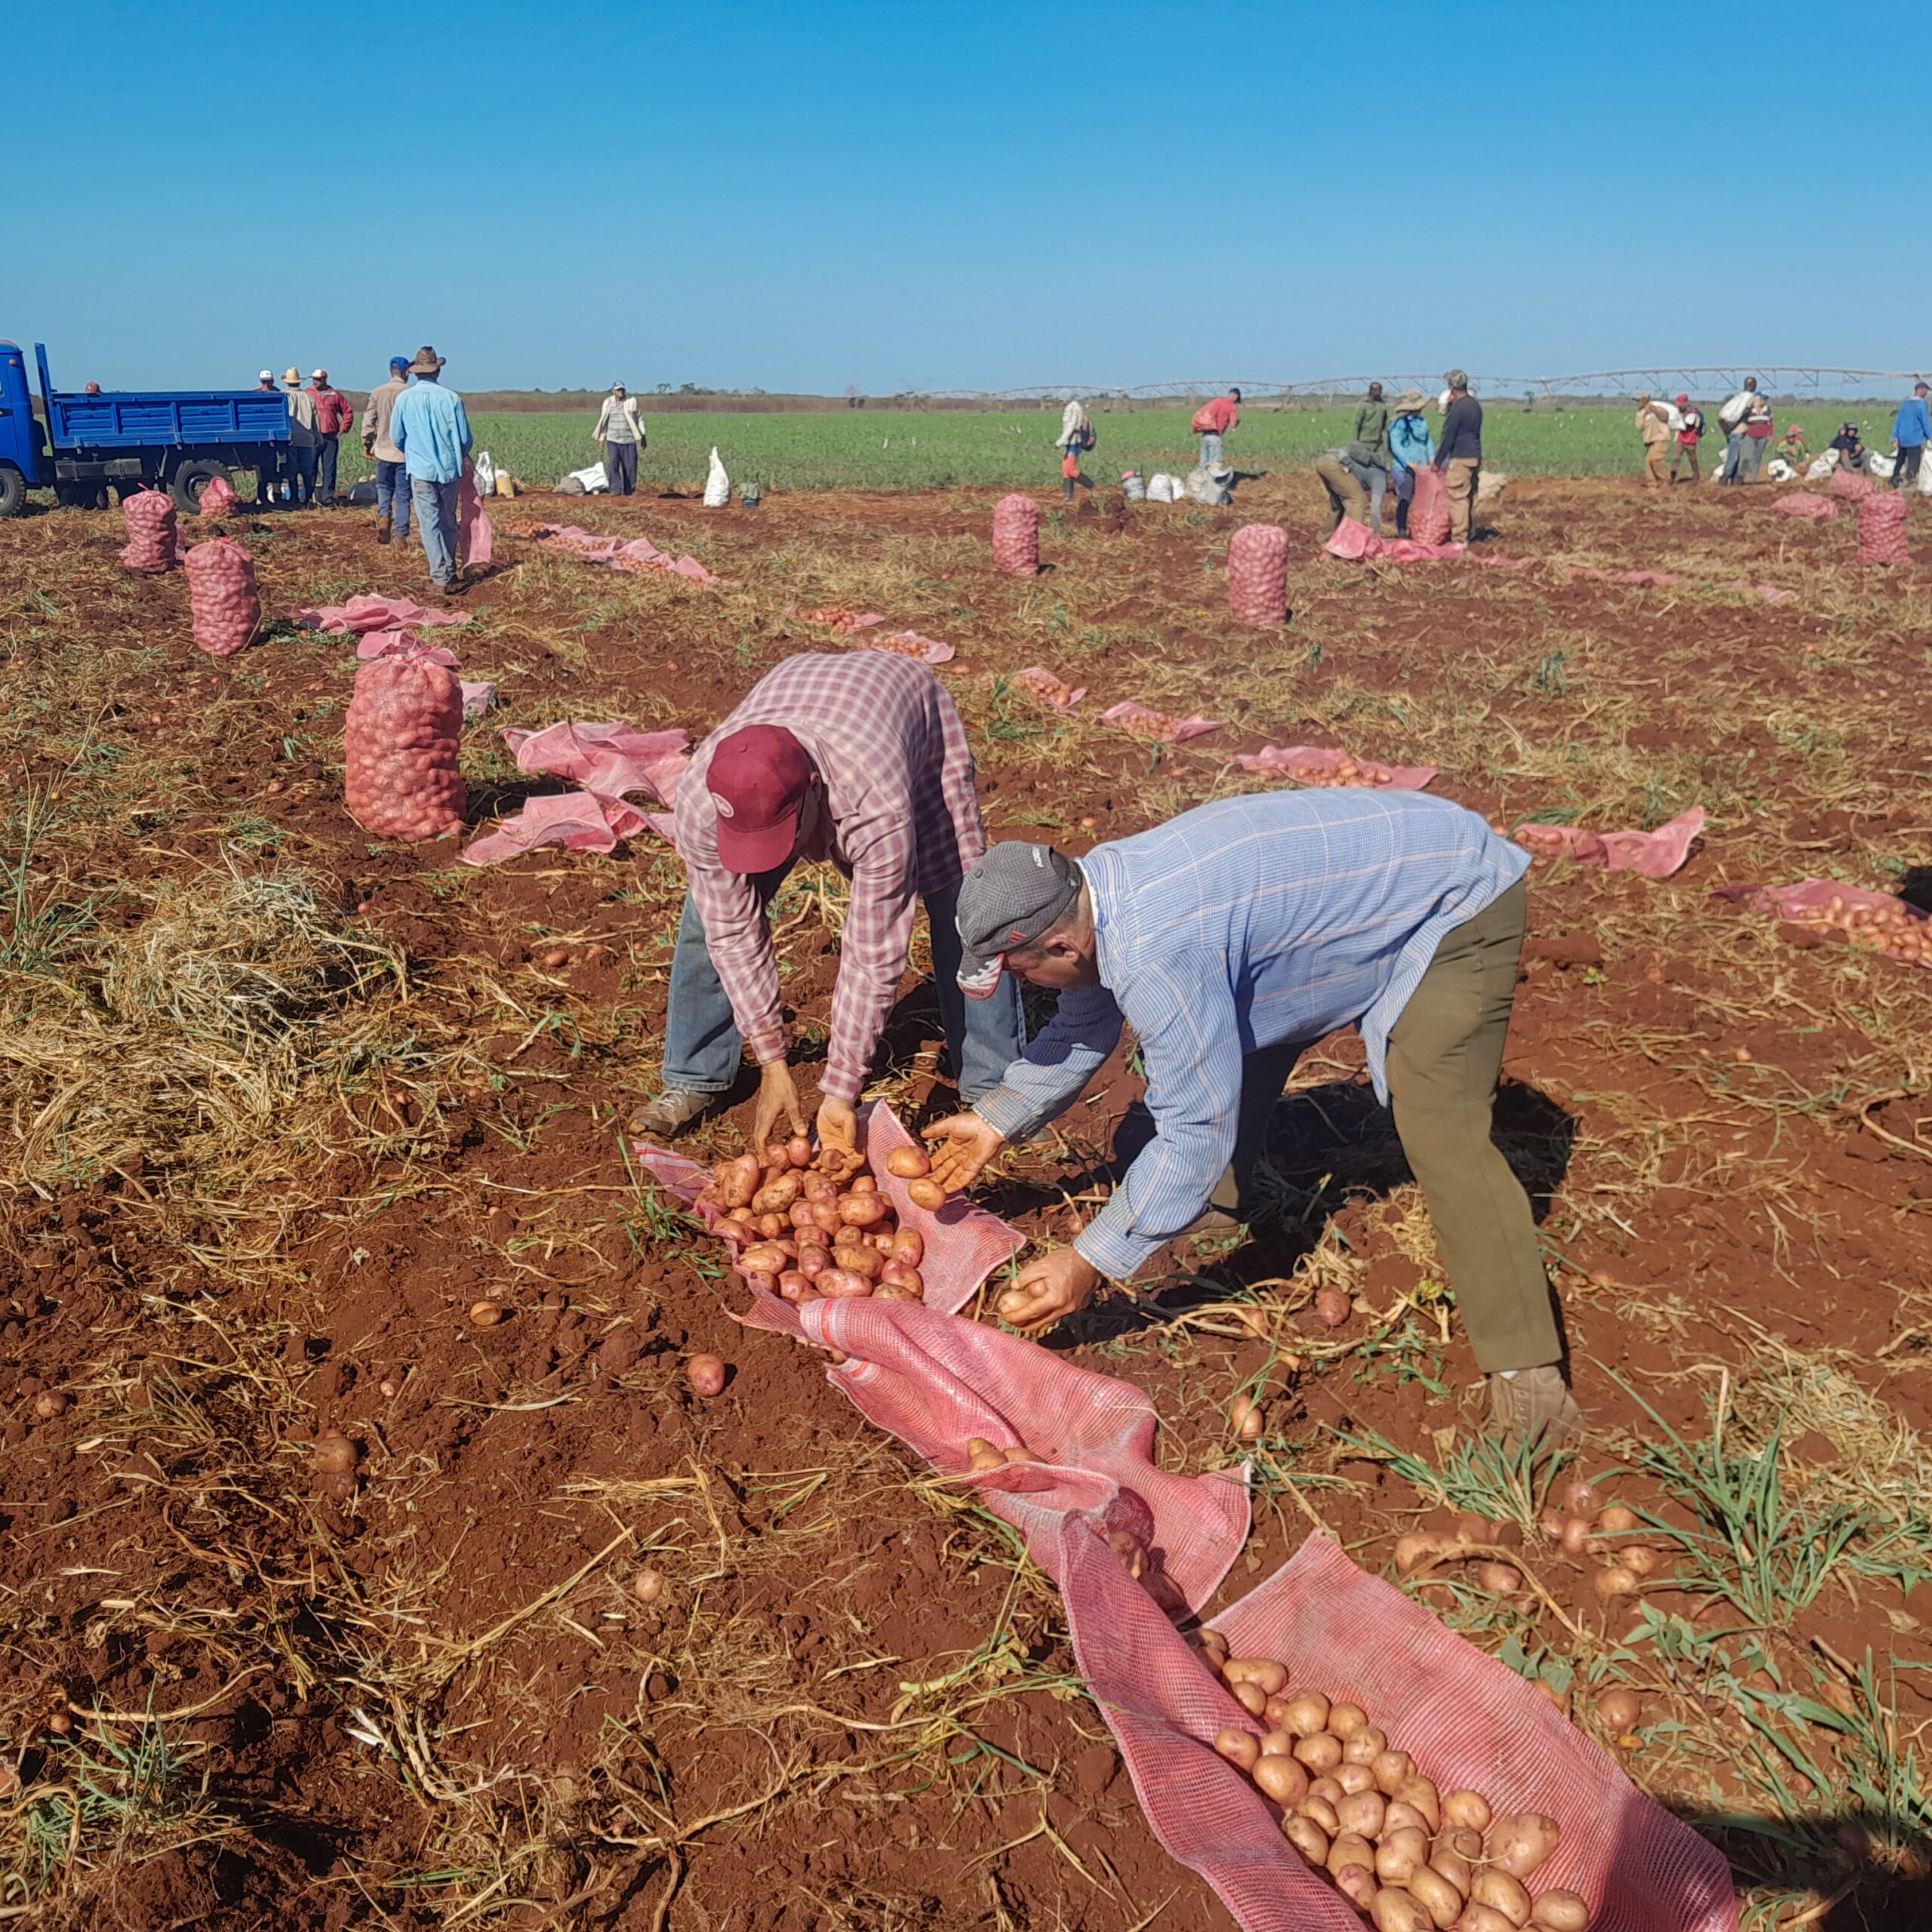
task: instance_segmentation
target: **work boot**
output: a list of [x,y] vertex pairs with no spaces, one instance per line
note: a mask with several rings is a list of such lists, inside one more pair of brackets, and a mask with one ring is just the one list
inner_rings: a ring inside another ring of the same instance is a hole
[[1491,1407],[1491,1429],[1513,1447],[1528,1442],[1552,1448],[1560,1446],[1583,1427],[1583,1417],[1565,1383],[1559,1364],[1552,1364],[1521,1371],[1492,1374],[1488,1378]]
[[629,1130],[634,1134],[662,1140],[673,1139],[696,1121],[717,1096],[671,1088],[640,1106],[630,1120]]
[[386,517],[378,519],[377,540],[379,545],[387,546],[392,542],[392,529],[390,520]]

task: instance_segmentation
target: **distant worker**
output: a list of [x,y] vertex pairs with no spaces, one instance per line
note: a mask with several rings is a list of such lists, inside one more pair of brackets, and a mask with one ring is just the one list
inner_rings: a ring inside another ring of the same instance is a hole
[[99,397],[102,393],[101,386],[97,381],[90,380],[85,383],[83,394],[90,397]]
[[1726,453],[1718,480],[1724,485],[1739,483],[1745,459],[1744,445],[1746,424],[1757,396],[1757,379],[1752,376],[1745,379],[1743,387],[1719,408],[1718,420],[1727,438]]
[[472,443],[471,428],[460,395],[441,387],[438,377],[446,361],[427,344],[419,349],[406,371],[413,380],[392,407],[389,436],[405,462],[417,523],[433,586],[448,593],[457,586],[457,500],[464,463]]
[[1198,466],[1204,469],[1221,466],[1224,462],[1223,438],[1239,426],[1238,405],[1242,395],[1238,387],[1231,386],[1225,394],[1213,399],[1196,412],[1189,426],[1200,438]]
[[312,372],[309,390],[314,400],[318,438],[317,499],[325,505],[337,500],[340,437],[354,420],[354,413],[347,399],[331,386],[327,370],[318,368]]
[[1353,441],[1366,444],[1382,460],[1383,468],[1388,467],[1390,411],[1384,399],[1383,386],[1378,380],[1368,383],[1366,398],[1358,409],[1354,422]]
[[1654,401],[1648,392],[1639,392],[1637,396],[1635,421],[1644,447],[1645,481],[1662,487],[1667,482],[1663,453],[1671,435],[1667,409]]
[[1832,438],[1829,448],[1837,457],[1835,468],[1858,474],[1866,474],[1869,454],[1863,443],[1859,424],[1847,420],[1842,423],[1839,432]]
[[289,408],[288,485],[291,507],[302,507],[313,500],[320,439],[314,395],[303,389],[298,368],[292,365],[285,371],[281,382]]
[[[257,509],[265,511],[274,506],[278,500],[283,460],[280,446],[269,445],[264,459],[256,466]],[[259,371],[256,392],[280,393],[270,369]]]
[[1466,544],[1471,540],[1473,506],[1481,460],[1482,407],[1469,391],[1469,377],[1465,371],[1456,368],[1445,375],[1449,399],[1434,466],[1444,475],[1451,522],[1450,541]]
[[1377,537],[1383,534],[1383,510],[1390,476],[1386,437],[1380,452],[1367,441],[1358,439],[1345,445],[1340,454],[1343,466],[1369,501],[1369,528]]
[[625,383],[614,383],[601,406],[593,438],[602,445],[608,485],[611,494],[629,497],[635,493],[639,452],[648,441],[638,400],[629,395]]
[[1927,411],[1928,384],[1922,380],[1915,383],[1912,395],[1900,406],[1895,420],[1894,437],[1897,459],[1891,482],[1894,490],[1901,490],[1919,478],[1925,445],[1932,439],[1932,413]]
[[1669,475],[1670,483],[1676,482],[1680,460],[1687,465],[1689,481],[1694,485],[1701,481],[1700,445],[1705,425],[1704,413],[1691,403],[1687,394],[1680,394],[1675,399],[1677,420],[1673,438]]
[[1081,468],[1081,456],[1097,445],[1097,435],[1082,402],[1077,398],[1069,398],[1063,409],[1060,432],[1053,446],[1062,451],[1061,470],[1063,495],[1069,501],[1073,498],[1076,484],[1087,482]]
[[264,369],[258,372],[257,391],[275,392],[278,389],[271,370]]
[[1797,473],[1801,475],[1810,457],[1801,426],[1794,424],[1789,426],[1778,441],[1777,454]]
[[1770,399],[1754,391],[1744,423],[1742,457],[1744,474],[1737,480],[1755,485],[1759,480],[1775,429],[1774,416]]
[[1414,491],[1416,469],[1433,463],[1437,448],[1425,415],[1426,401],[1421,392],[1413,389],[1405,391],[1397,402],[1389,432],[1389,448],[1396,497],[1395,525],[1398,537],[1406,537]]
[[365,455],[374,465],[378,545],[407,542],[410,528],[411,493],[403,454],[391,438],[390,425],[395,405],[408,386],[408,358],[397,355],[389,360],[388,379],[370,392],[361,420],[361,437]]

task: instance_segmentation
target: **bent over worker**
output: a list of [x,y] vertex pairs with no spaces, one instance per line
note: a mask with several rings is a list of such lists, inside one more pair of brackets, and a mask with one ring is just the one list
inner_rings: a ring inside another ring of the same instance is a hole
[[906,971],[916,899],[926,903],[940,1014],[964,1099],[974,1101],[994,1087],[1024,1041],[1017,986],[986,1003],[963,999],[955,902],[963,874],[986,851],[971,752],[953,702],[928,666],[894,653],[795,656],[772,669],[700,747],[678,783],[675,837],[691,877],[672,971],[662,1094],[637,1117],[639,1131],[675,1134],[733,1084],[747,1041],[762,1072],[752,1144],[767,1145],[783,1116],[794,1134],[804,1131],[783,1032],[780,978],[766,908],[799,859],[830,859],[851,880],[817,1125],[823,1146],[854,1150],[857,1102]]
[[1491,1115],[1524,930],[1527,857],[1460,806],[1423,795],[1337,789],[1274,792],[1212,803],[1074,860],[1044,845],[1001,844],[968,874],[958,901],[967,990],[992,992],[1011,976],[1061,990],[1057,1017],[975,1109],[934,1124],[934,1177],[950,1189],[968,1185],[1007,1142],[1026,1140],[1073,1103],[1131,1024],[1144,1058],[1153,1134],[1103,1210],[1073,1241],[1024,1267],[998,1305],[1004,1318],[1035,1331],[1088,1304],[1104,1281],[1125,1281],[1167,1241],[1247,1220],[1268,1119],[1301,1052],[1340,1026],[1359,1027],[1376,1094],[1392,1108],[1401,1144],[1426,1195],[1451,1286],[1490,1391],[1494,1425],[1522,1437],[1564,1431],[1580,1420],[1561,1368],[1561,1345],[1526,1193],[1491,1138]]

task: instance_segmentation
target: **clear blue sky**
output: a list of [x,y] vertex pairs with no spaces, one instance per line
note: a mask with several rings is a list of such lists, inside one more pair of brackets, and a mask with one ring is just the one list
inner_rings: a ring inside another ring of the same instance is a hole
[[362,5],[75,4],[23,7],[6,27],[8,214],[0,335],[49,342],[60,385],[250,385],[258,367],[326,363],[339,381],[366,386],[392,352],[434,342],[457,388],[697,383],[826,391],[1310,377],[1447,367],[1512,375],[1739,359],[1907,369],[1931,360],[1924,11],[1900,5],[1754,4],[1242,5],[1132,0],[814,0]]

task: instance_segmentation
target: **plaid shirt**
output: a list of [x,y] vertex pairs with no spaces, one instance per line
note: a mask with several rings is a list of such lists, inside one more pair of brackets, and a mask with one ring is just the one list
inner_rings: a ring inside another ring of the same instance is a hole
[[1245,1054],[1263,1045],[1318,1038],[1349,1023],[1360,1026],[1377,1095],[1386,1102],[1388,1035],[1445,935],[1485,909],[1526,871],[1530,857],[1463,807],[1420,794],[1340,789],[1268,792],[1207,804],[1133,838],[1097,846],[1081,862],[1093,900],[1101,985],[1061,995],[1056,1017],[975,1110],[1011,1140],[1025,1140],[1074,1102],[1132,1024],[1144,1057],[1155,1136],[1075,1246],[1105,1276],[1124,1280],[1199,1215],[1232,1158]]
[[955,888],[986,848],[971,752],[958,712],[931,668],[897,653],[863,651],[791,657],[769,672],[701,746],[678,783],[675,812],[676,835],[712,958],[739,1026],[761,1065],[785,1057],[780,978],[768,925],[749,878],[722,869],[717,857],[717,814],[706,779],[720,739],[754,723],[782,726],[800,740],[826,788],[832,826],[829,848],[803,856],[832,858],[851,881],[822,1091],[832,1099],[856,1102],[905,973],[916,897]]

